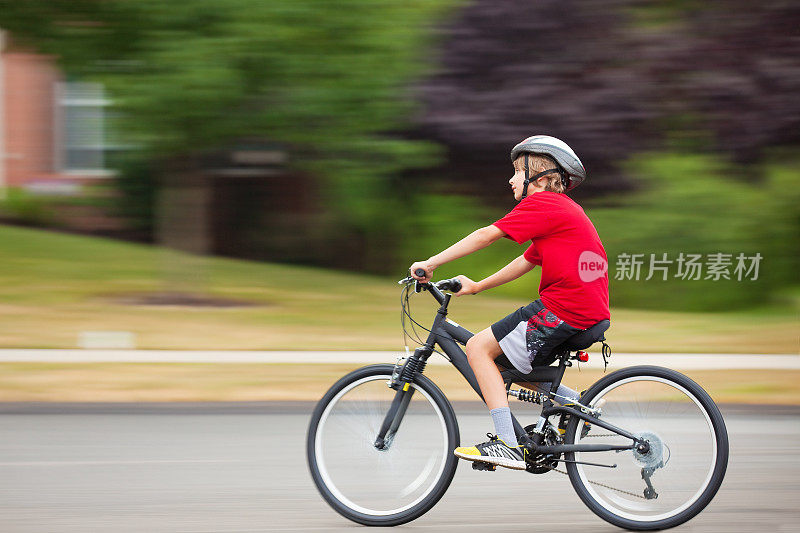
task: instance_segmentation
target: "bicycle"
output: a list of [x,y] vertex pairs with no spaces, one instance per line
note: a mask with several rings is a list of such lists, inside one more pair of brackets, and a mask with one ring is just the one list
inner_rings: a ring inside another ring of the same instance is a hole
[[[724,420],[712,399],[696,382],[673,370],[654,366],[633,366],[606,375],[581,394],[577,401],[556,394],[566,369],[587,356],[581,351],[602,340],[604,363],[610,355],[603,333],[611,323],[604,321],[573,336],[556,349],[555,365],[535,368],[528,374],[519,373],[502,354],[497,360],[508,394],[518,400],[543,405],[537,422],[524,427],[512,414],[515,432],[528,449],[527,471],[535,475],[556,471],[568,475],[574,490],[591,511],[611,524],[630,530],[666,529],[686,522],[705,508],[718,491],[725,474],[728,457],[728,438]],[[456,279],[421,284],[408,276],[403,281],[402,311],[404,334],[409,316],[409,294],[428,291],[440,305],[425,342],[410,355],[392,364],[370,365],[351,372],[335,383],[320,400],[312,414],[307,437],[307,459],[313,480],[324,499],[339,513],[354,522],[372,526],[394,526],[414,520],[430,510],[447,491],[459,462],[452,452],[459,444],[459,427],[451,404],[439,388],[422,372],[437,346],[481,398],[480,389],[462,348],[473,334],[446,317],[452,293],[461,289]],[[475,470],[494,470],[493,464],[473,462]]]

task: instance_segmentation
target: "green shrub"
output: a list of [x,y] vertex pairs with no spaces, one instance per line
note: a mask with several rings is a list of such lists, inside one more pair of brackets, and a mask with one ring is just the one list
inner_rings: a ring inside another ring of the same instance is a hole
[[48,201],[42,197],[33,194],[20,188],[8,188],[4,198],[0,199],[0,216],[14,222],[37,226],[48,226],[54,224],[54,218],[52,210],[48,206]]
[[129,228],[142,232],[143,236],[152,237],[155,225],[155,210],[159,179],[161,171],[155,161],[151,161],[144,155],[132,152],[118,162],[118,171],[115,177],[115,184],[119,192],[115,202],[115,210],[126,222]]
[[[642,190],[621,200],[622,205],[613,207],[587,207],[586,211],[597,227],[609,257],[611,305],[642,308],[686,310],[722,310],[759,306],[767,303],[796,280],[798,236],[797,166],[768,166],[765,177],[737,169],[710,156],[693,154],[648,154],[631,161],[631,172],[639,178]],[[703,267],[702,280],[678,279],[676,261],[680,253],[702,254]],[[619,279],[620,254],[645,254],[640,280]],[[708,280],[707,263],[709,254],[731,254],[730,279]],[[762,255],[757,280],[751,280],[752,274],[739,281],[735,273],[738,255],[753,256],[758,253]],[[664,253],[674,262],[668,266],[668,280],[662,281],[660,272],[647,281],[652,253],[657,261]]]

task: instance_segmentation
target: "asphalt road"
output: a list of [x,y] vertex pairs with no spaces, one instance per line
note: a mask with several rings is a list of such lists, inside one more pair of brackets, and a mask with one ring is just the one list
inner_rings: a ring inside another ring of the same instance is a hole
[[[340,517],[322,501],[308,475],[304,453],[304,440],[311,404],[107,405],[70,405],[0,404],[0,532],[167,532],[351,531],[361,527]],[[726,408],[725,413],[731,441],[731,457],[727,477],[717,497],[703,513],[675,531],[710,532],[796,531],[800,522],[800,444],[800,409],[791,408],[757,411],[751,408]],[[513,471],[477,472],[462,464],[448,493],[434,509],[421,518],[394,531],[546,531],[550,533],[583,531],[622,531],[596,518],[578,499],[565,476],[555,473],[539,476]],[[487,415],[466,406],[457,406],[463,442],[478,441],[491,426]]]

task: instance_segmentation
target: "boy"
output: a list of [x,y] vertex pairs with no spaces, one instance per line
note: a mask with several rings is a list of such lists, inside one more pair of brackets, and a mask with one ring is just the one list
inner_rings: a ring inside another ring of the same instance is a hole
[[[519,444],[514,431],[505,387],[495,359],[503,353],[519,372],[530,373],[533,366],[549,366],[555,359],[554,349],[573,335],[609,317],[607,257],[595,228],[581,207],[564,194],[582,182],[586,175],[585,169],[573,150],[561,140],[545,135],[527,137],[510,152],[515,172],[509,182],[518,205],[505,216],[491,225],[477,230],[452,246],[425,261],[416,262],[409,267],[412,277],[424,282],[429,281],[434,270],[441,265],[484,248],[502,237],[507,237],[520,244],[532,241],[525,252],[496,273],[478,282],[458,275],[463,287],[455,296],[474,294],[514,280],[540,264],[542,271],[538,300],[514,312],[471,338],[466,345],[466,353],[494,422],[497,435],[488,442],[471,447],[459,447],[454,452],[459,458],[490,463],[515,469],[525,469],[524,447]],[[588,261],[605,264],[605,269],[582,272],[579,265]],[[426,273],[423,278],[413,274],[420,267]]]

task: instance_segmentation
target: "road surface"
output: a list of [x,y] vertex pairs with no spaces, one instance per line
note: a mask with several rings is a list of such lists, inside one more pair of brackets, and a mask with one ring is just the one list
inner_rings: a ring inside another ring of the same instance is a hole
[[[11,404],[0,404],[0,530],[4,532],[176,532],[367,531],[335,514],[320,498],[308,475],[304,453],[305,431],[313,404],[163,404],[147,405],[81,404]],[[800,522],[800,444],[800,409],[791,407],[764,412],[748,407],[724,409],[732,447],[727,477],[717,497],[702,514],[674,531],[709,532],[795,532]],[[434,509],[420,519],[392,531],[515,532],[545,531],[552,533],[588,530],[595,532],[622,531],[596,518],[576,497],[566,477],[554,472],[540,477],[514,471],[478,472],[462,464],[447,494]],[[473,404],[456,405],[463,442],[478,442],[490,427],[490,418]]]

